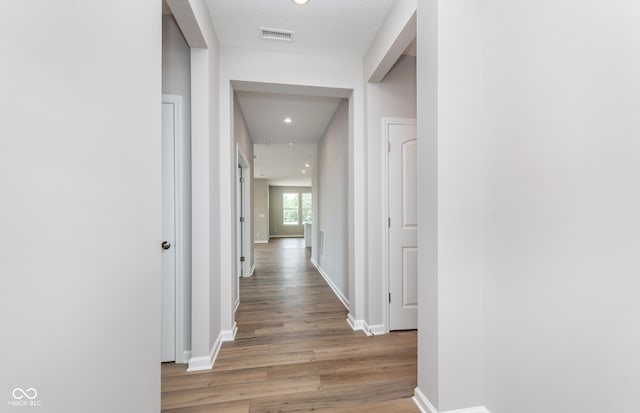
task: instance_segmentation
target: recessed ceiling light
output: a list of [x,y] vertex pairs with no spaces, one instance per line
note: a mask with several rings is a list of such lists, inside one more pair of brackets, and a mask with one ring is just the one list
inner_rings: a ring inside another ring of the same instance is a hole
[[308,4],[310,0],[292,0],[293,3],[299,5],[304,5]]
[[294,120],[290,117],[285,117],[283,121],[287,124],[291,124],[293,121]]
[[300,171],[304,174],[306,173],[306,170],[304,170]]
[[309,162],[308,164],[307,162],[305,165],[306,168],[309,168],[310,166]]
[[289,142],[288,144],[289,146],[293,146],[295,144],[293,142]]

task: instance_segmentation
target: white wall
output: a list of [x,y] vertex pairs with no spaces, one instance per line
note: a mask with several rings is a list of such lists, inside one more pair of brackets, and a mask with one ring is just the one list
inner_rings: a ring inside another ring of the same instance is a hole
[[[419,347],[419,387],[441,411],[483,404],[493,413],[637,411],[640,382],[640,331],[636,328],[640,302],[637,297],[639,265],[640,194],[636,188],[640,171],[639,114],[640,88],[636,75],[640,70],[640,6],[635,2],[616,0],[604,4],[571,0],[545,0],[533,3],[496,0],[482,2],[463,0],[440,2],[435,14],[435,0],[420,4],[418,21],[419,111],[421,209],[427,212],[421,225],[420,298],[430,304],[421,308]],[[432,223],[437,205],[437,233]],[[427,290],[436,287],[437,298]]]
[[6,410],[14,388],[36,388],[43,412],[109,412],[123,410],[154,413],[160,410],[160,362],[161,167],[160,141],[161,109],[161,5],[158,1],[61,2],[16,0],[0,2],[0,52],[4,58],[2,72],[4,97],[0,114],[0,184],[3,200],[0,204],[0,272],[3,282],[0,297],[0,324],[3,330],[0,389]]
[[[200,74],[204,81],[197,84],[192,84],[192,93],[195,88],[205,86],[206,98],[208,105],[202,107],[207,110],[199,115],[198,119],[206,123],[206,133],[200,137],[207,139],[206,166],[208,174],[206,181],[208,201],[206,205],[210,208],[206,211],[201,211],[209,216],[209,230],[207,236],[209,249],[200,256],[208,260],[208,271],[205,275],[210,279],[207,299],[208,303],[208,326],[204,320],[202,327],[209,327],[209,355],[222,339],[223,331],[229,331],[230,326],[224,325],[221,318],[223,313],[221,295],[228,296],[228,291],[222,292],[223,281],[218,270],[222,252],[219,246],[222,242],[228,242],[228,238],[222,241],[220,237],[221,220],[219,183],[220,179],[219,171],[215,166],[220,149],[219,120],[218,112],[220,105],[219,73],[220,56],[218,40],[211,20],[209,11],[203,0],[198,1],[197,15],[201,21],[204,37],[207,41],[206,63],[202,65]],[[192,69],[194,59],[201,59],[201,51],[192,51]],[[199,149],[194,148],[193,153]]]
[[[222,309],[221,288],[222,282],[218,268],[220,261],[220,223],[219,172],[217,165],[219,146],[218,112],[219,104],[219,55],[218,42],[208,9],[204,0],[166,0],[180,28],[191,48],[191,172],[192,186],[192,357],[189,363],[189,370],[198,370],[210,368],[217,349],[224,338],[221,317]],[[231,285],[227,284],[228,288],[225,292],[225,298],[231,302]],[[229,244],[230,237],[224,241]]]
[[438,183],[437,179],[438,155],[437,151],[438,135],[438,76],[438,0],[424,0],[419,5],[417,11],[417,90],[418,194],[417,198],[419,214],[418,219],[418,251],[418,385],[415,396],[423,396],[437,408],[440,404],[439,389],[439,334],[438,311],[439,296],[438,285],[438,248],[437,197]]
[[443,24],[438,29],[438,114],[437,123],[438,235],[438,338],[440,385],[440,411],[486,404],[485,393],[484,355],[491,337],[487,336],[483,323],[483,274],[485,241],[482,237],[483,225],[492,218],[486,215],[482,203],[487,197],[483,155],[488,151],[481,123],[483,116],[482,88],[484,83],[481,69],[473,69],[485,50],[479,36],[483,28],[471,17],[481,9],[484,5],[462,1],[454,5],[439,3],[438,22]]
[[368,177],[368,226],[369,240],[368,249],[369,265],[368,289],[367,293],[369,304],[366,319],[369,325],[382,325],[384,322],[383,307],[382,303],[387,293],[383,291],[384,279],[383,263],[385,228],[387,218],[385,214],[385,206],[388,202],[383,190],[383,183],[388,178],[383,174],[387,159],[386,141],[383,131],[382,118],[387,117],[416,119],[416,58],[411,56],[402,56],[381,83],[367,83],[367,139],[368,161],[367,165]]
[[269,208],[268,204],[269,200],[269,184],[267,179],[254,179],[254,186],[253,196],[254,204],[253,212],[254,222],[254,242],[269,242]]
[[[640,238],[640,193],[637,186],[640,173],[640,84],[637,77],[640,72],[640,3],[623,0],[613,0],[606,3],[546,0],[535,4],[515,4],[503,0],[491,2],[483,20],[490,27],[485,34],[489,58],[485,65],[488,83],[496,95],[491,96],[485,135],[491,151],[485,172],[491,181],[488,191],[486,239],[490,241],[486,265],[487,328],[492,337],[487,343],[487,404],[497,413],[517,410],[526,413],[537,411],[628,412],[638,410],[640,381],[640,330],[636,328],[640,306],[637,295],[640,285]],[[499,19],[491,12],[499,9],[509,13],[511,19]],[[525,372],[514,382],[505,379],[516,371]],[[511,57],[508,63],[502,59],[507,50]]]
[[185,174],[182,187],[184,188],[184,254],[184,298],[183,324],[185,331],[185,350],[190,351],[191,347],[191,238],[191,95],[190,68],[190,49],[172,16],[168,15],[162,15],[162,93],[182,96],[183,112],[183,132],[184,145],[183,162]]
[[319,255],[318,264],[339,290],[344,297],[349,297],[348,263],[349,259],[347,239],[348,201],[348,182],[346,178],[348,173],[348,148],[349,126],[348,101],[343,99],[337,108],[318,146],[317,179],[318,203],[318,222],[313,224],[318,225],[319,230],[324,232],[324,255]]

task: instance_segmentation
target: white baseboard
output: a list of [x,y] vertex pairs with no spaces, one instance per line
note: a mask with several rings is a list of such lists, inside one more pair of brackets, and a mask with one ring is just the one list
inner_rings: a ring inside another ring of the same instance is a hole
[[304,235],[271,235],[268,237],[273,238],[304,238]]
[[267,244],[270,242],[267,240],[254,240],[254,244]]
[[311,262],[322,276],[332,290],[336,296],[349,312],[349,301],[339,289],[335,284],[331,278],[326,273],[314,258],[311,258]]
[[[220,332],[216,340],[211,348],[210,352],[207,356],[191,357],[191,353],[189,350],[189,359],[187,372],[210,370],[212,369],[223,342],[226,341],[233,341],[237,332],[237,325],[235,321],[232,330],[224,330]],[[185,352],[185,358],[187,353]]]
[[387,334],[384,324],[370,325],[364,320],[357,320],[350,314],[348,314],[347,321],[348,323],[354,331],[363,331],[367,336],[371,336],[382,335]]
[[255,263],[254,265],[253,263],[248,274],[240,277],[238,278],[248,278],[252,277],[255,271],[256,267]]
[[208,370],[212,369],[213,365],[221,347],[223,341],[223,332],[220,332],[211,349],[208,355],[204,356],[196,357],[190,357],[187,372],[201,371]]
[[490,413],[486,407],[481,406],[462,409],[445,411],[446,412],[438,412],[438,411],[419,388],[415,388],[414,393],[413,400],[416,405],[422,413]]
[[369,330],[369,328],[365,320],[357,320],[353,317],[351,313],[349,313],[347,317],[347,322],[354,331],[363,331],[367,336],[371,336],[372,334]]
[[420,389],[416,387],[414,390],[414,396],[411,398],[422,413],[439,413]]
[[188,364],[191,358],[192,354],[191,350],[185,350],[183,353],[183,364]]
[[234,341],[238,330],[237,324],[234,320],[234,322],[233,326],[231,330],[222,330],[220,334],[222,341]]
[[234,316],[237,311],[240,304],[240,302],[238,299],[234,304]]
[[376,325],[369,325],[368,327],[368,331],[374,336],[387,334],[387,332],[384,325],[382,324],[378,324]]

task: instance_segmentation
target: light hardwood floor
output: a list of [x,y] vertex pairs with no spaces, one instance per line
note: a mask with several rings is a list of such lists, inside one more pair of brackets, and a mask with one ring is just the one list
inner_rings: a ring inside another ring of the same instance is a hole
[[420,412],[410,399],[416,386],[416,332],[401,332],[369,338],[360,332],[353,332],[346,322],[347,312],[309,260],[309,249],[304,249],[302,239],[280,239],[256,246],[256,271],[253,277],[240,280],[241,303],[236,315],[238,331],[235,341],[224,343],[212,371],[186,373],[186,366],[166,363],[162,367],[162,410],[168,413],[239,413],[319,411],[329,413],[391,413]]

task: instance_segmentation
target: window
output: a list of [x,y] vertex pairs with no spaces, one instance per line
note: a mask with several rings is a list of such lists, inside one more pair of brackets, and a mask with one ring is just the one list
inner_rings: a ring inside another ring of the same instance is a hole
[[283,225],[299,225],[299,193],[284,193],[282,197],[283,215]]
[[313,222],[312,221],[312,194],[310,193],[303,193],[302,196],[302,220],[304,224]]
[[282,193],[283,225],[298,225],[312,222],[312,193]]

